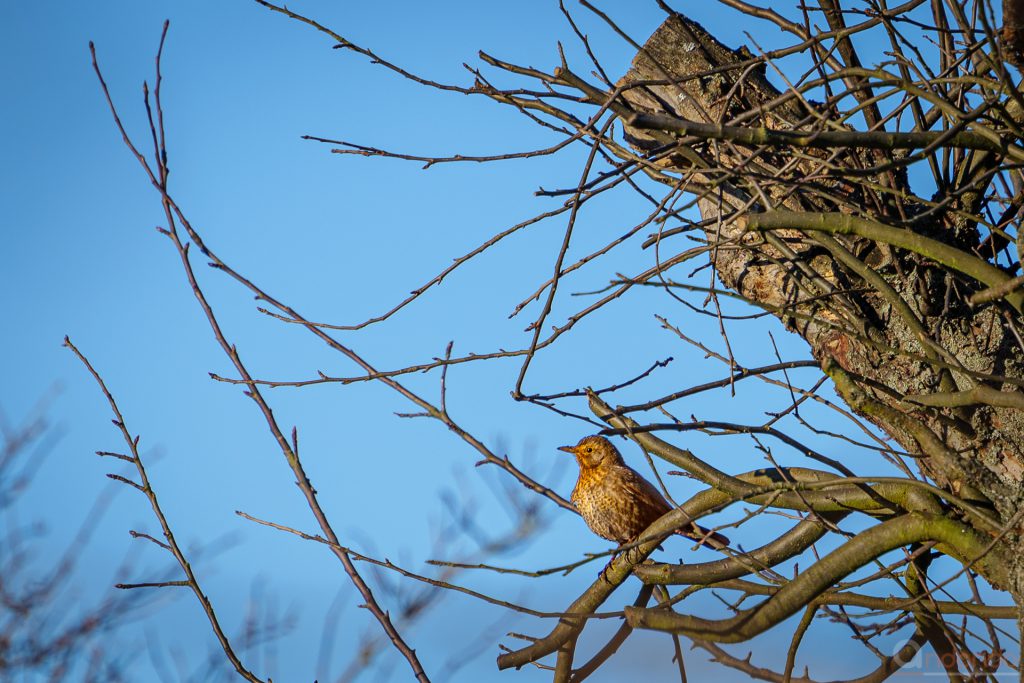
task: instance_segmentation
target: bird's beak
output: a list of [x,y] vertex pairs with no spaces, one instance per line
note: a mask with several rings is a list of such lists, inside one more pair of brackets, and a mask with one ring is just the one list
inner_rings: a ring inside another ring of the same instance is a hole
[[575,454],[576,450],[576,446],[562,446],[557,448],[559,449],[557,450],[563,451],[569,453]]

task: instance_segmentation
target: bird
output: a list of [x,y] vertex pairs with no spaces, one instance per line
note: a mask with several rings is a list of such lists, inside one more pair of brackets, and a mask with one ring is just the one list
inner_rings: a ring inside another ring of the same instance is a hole
[[[642,532],[657,519],[674,508],[665,499],[654,486],[626,464],[618,450],[608,439],[597,435],[584,437],[574,446],[562,446],[557,449],[575,455],[579,468],[579,476],[571,495],[571,500],[591,531],[620,545],[637,540]],[[674,533],[704,542],[713,547],[727,546],[730,539],[691,522]]]

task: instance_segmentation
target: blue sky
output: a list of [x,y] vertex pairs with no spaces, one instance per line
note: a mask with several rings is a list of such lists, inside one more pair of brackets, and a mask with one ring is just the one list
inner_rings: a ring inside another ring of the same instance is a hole
[[[205,548],[197,571],[232,633],[253,603],[294,616],[294,628],[276,642],[273,656],[253,655],[252,668],[279,681],[331,679],[355,656],[363,632],[377,633],[337,562],[325,549],[238,519],[235,509],[312,532],[315,525],[255,407],[236,386],[211,381],[208,372],[233,375],[184,281],[174,249],[153,229],[163,221],[157,196],[119,139],[90,66],[87,41],[94,40],[104,73],[130,133],[146,141],[140,84],[150,78],[162,20],[172,20],[164,61],[164,93],[172,192],[205,239],[224,260],[314,320],[349,325],[386,310],[461,255],[500,229],[557,206],[560,200],[533,197],[534,189],[575,185],[586,149],[526,162],[433,166],[330,154],[330,146],[299,139],[306,133],[422,155],[492,154],[550,145],[558,138],[488,100],[425,90],[333,46],[328,38],[249,2],[18,3],[7,8],[0,39],[4,88],[0,213],[5,244],[0,408],[15,423],[38,398],[59,387],[48,413],[64,436],[45,462],[20,514],[46,521],[38,562],[67,545],[93,500],[112,485],[103,474],[122,471],[92,452],[122,448],[100,393],[61,341],[67,333],[102,373],[142,445],[168,518],[186,547]],[[444,492],[474,500],[473,519],[482,528],[508,529],[497,472],[474,467],[477,455],[437,423],[395,417],[413,406],[382,385],[355,384],[266,391],[283,426],[298,425],[305,466],[343,542],[427,574],[437,528],[445,524]],[[440,81],[469,84],[462,62],[480,67],[477,50],[546,70],[557,65],[556,40],[578,61],[581,53],[554,2],[367,5],[295,1],[288,5],[410,70]],[[524,344],[537,305],[509,321],[511,309],[550,275],[565,224],[560,218],[523,233],[447,278],[442,286],[386,323],[341,337],[380,368],[396,368],[442,355],[450,339],[456,354]],[[652,318],[657,312],[721,349],[716,323],[651,292],[640,292],[580,328],[533,364],[526,389],[542,391],[621,382],[670,355],[674,364],[616,399],[627,404],[724,374],[724,366],[683,345]],[[572,471],[554,448],[589,433],[586,426],[510,400],[517,361],[455,367],[448,375],[448,408],[460,424],[567,497]],[[198,274],[228,333],[257,376],[285,380],[357,373],[357,368],[294,328],[259,314],[250,295],[196,259]],[[442,671],[449,656],[470,650],[455,680],[487,680],[506,631],[540,632],[544,626],[454,595],[407,631],[430,672]],[[119,580],[147,580],[170,567],[170,558],[129,538],[128,529],[156,531],[145,500],[125,488],[80,553],[77,596],[89,605]],[[143,653],[129,660],[134,680],[176,680],[177,671],[200,672],[212,638],[195,602],[182,595],[144,614],[122,637]],[[575,518],[546,505],[544,530],[516,555],[492,558],[493,563],[528,568],[557,566],[606,547]],[[456,582],[542,609],[559,610],[594,577],[589,566],[568,576],[521,582],[485,573],[461,574]],[[583,255],[636,223],[644,207],[624,194],[585,207],[571,254]],[[735,395],[707,396],[679,408],[678,415],[752,422],[789,401],[748,381]],[[734,334],[734,352],[746,366],[774,362],[769,326],[785,359],[807,358],[803,345],[776,327],[757,324]],[[586,269],[558,297],[552,320],[561,320],[580,303],[571,293],[602,287],[618,273],[650,267],[652,255],[631,248],[614,263]],[[765,464],[750,442],[689,435],[679,439],[733,472]],[[577,13],[611,74],[622,74],[634,50],[581,8]],[[667,636],[634,637],[615,666],[646,666],[654,673],[672,671]],[[834,649],[813,671],[826,678],[862,657],[839,626],[822,625],[819,636]],[[606,5],[631,35],[642,41],[664,18],[656,6]],[[318,662],[325,612],[337,596],[341,616],[326,675]],[[406,665],[387,649],[364,680],[407,680]],[[694,17],[738,41],[735,17],[695,6]],[[764,663],[778,665],[781,631],[753,646]],[[407,377],[409,387],[436,400],[438,375]],[[546,680],[546,672],[525,669],[504,679]],[[688,659],[692,673],[705,670],[705,657],[695,651]],[[453,557],[473,546],[464,538],[446,551]],[[695,490],[690,482],[672,482],[679,498]],[[126,555],[134,562],[129,577],[116,573]],[[816,375],[793,372],[793,380],[809,387]],[[364,565],[385,605],[389,595]],[[884,473],[880,462],[862,462],[871,473]],[[718,609],[710,597],[693,609]],[[768,46],[780,36],[761,31]],[[685,553],[681,540],[667,552]]]

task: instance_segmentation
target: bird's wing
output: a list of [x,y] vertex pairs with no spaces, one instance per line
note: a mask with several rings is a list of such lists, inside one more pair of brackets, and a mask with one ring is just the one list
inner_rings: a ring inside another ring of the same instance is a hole
[[[629,493],[636,496],[645,527],[649,525],[673,508],[665,499],[654,485],[630,468],[626,466],[622,483],[624,488],[629,489]],[[712,532],[693,522],[689,522],[675,532],[697,540],[705,539],[710,541],[712,546],[730,544],[729,538],[721,534]]]
[[647,525],[673,508],[664,498],[657,488],[631,468],[624,466],[621,481],[625,494],[629,499],[634,499],[641,511]]

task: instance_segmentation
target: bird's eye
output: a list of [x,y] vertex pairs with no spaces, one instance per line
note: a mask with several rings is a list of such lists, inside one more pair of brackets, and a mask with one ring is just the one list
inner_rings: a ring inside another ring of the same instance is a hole
[[588,454],[589,453],[593,450],[592,447],[587,446],[585,450]]

